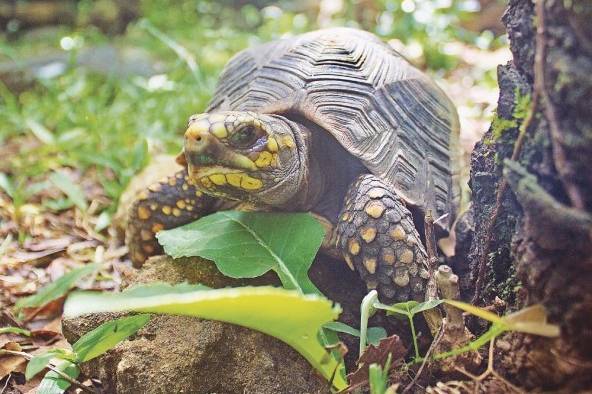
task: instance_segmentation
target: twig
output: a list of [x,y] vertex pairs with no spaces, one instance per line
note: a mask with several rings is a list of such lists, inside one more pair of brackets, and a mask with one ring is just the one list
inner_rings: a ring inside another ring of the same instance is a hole
[[[84,385],[78,381],[72,378],[68,375],[54,366],[48,363],[47,368],[59,375],[62,378],[68,381],[68,382],[86,392],[90,393],[95,394],[95,391]],[[4,349],[0,349],[0,355],[6,354],[11,355],[19,356],[24,358],[28,360],[32,360],[33,356],[27,353],[23,352],[8,350]]]
[[457,367],[456,370],[460,372],[470,378],[475,382],[475,393],[478,393],[479,388],[481,384],[487,377],[492,376],[496,378],[513,390],[518,393],[524,393],[524,391],[510,382],[498,373],[494,368],[494,360],[495,338],[490,339],[490,345],[488,353],[488,362],[486,370],[481,374],[477,376],[472,374],[461,367]]
[[420,367],[411,382],[403,389],[402,394],[407,392],[413,388],[420,376],[424,368],[430,360],[430,356],[431,354],[439,343],[442,338],[444,330],[444,326],[441,324],[437,334],[431,344],[423,359],[422,363]]
[[12,378],[12,373],[9,373],[9,374],[1,391],[0,390],[0,394],[3,394],[6,390],[7,387],[9,383],[11,378]]

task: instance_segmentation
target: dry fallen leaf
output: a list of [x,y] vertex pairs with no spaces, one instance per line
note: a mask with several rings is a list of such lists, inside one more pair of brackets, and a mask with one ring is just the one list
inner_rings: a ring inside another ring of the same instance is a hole
[[407,351],[400,338],[396,334],[388,337],[381,339],[377,346],[372,345],[368,346],[358,361],[358,369],[347,376],[350,385],[347,392],[367,386],[368,382],[369,373],[368,369],[371,364],[375,363],[384,366],[390,353],[391,355],[391,370],[399,366],[403,361]]

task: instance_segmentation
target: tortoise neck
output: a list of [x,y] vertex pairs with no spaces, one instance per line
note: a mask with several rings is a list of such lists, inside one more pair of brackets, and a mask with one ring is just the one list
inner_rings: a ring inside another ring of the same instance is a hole
[[298,112],[290,112],[280,115],[292,128],[298,146],[300,158],[300,168],[295,181],[298,185],[298,190],[288,202],[281,207],[284,209],[294,211],[311,211],[325,217],[335,223],[345,195],[352,180],[360,174],[368,170],[354,157],[341,146],[330,133]]

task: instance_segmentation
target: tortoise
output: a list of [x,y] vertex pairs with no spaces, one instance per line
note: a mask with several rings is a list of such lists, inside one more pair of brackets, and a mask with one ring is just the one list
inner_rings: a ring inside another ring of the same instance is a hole
[[223,70],[206,113],[191,116],[184,137],[184,149],[176,161],[185,168],[140,193],[130,210],[126,238],[132,262],[138,267],[148,256],[163,253],[154,236],[160,230],[176,227],[218,210],[227,209],[240,202],[268,211],[309,211],[323,218],[331,231],[324,249],[342,256],[351,270],[357,270],[369,289],[377,289],[382,300],[422,299],[428,274],[426,252],[422,239],[423,217],[428,210],[441,219],[438,226],[444,234],[453,220],[458,192],[455,181],[457,160],[455,156],[459,125],[455,107],[442,90],[398,53],[371,33],[349,28],[331,28],[282,39],[241,51],[232,58]]

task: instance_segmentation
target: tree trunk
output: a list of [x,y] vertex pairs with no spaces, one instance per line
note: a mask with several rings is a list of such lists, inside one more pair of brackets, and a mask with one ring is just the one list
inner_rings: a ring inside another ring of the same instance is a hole
[[554,339],[512,334],[501,340],[506,345],[498,347],[496,368],[506,370],[506,376],[523,388],[574,391],[592,385],[592,230],[592,2],[585,0],[511,0],[503,18],[510,40],[514,60],[498,69],[500,92],[497,114],[489,130],[476,147],[472,156],[470,184],[473,196],[472,223],[474,230],[463,251],[462,243],[458,245],[455,271],[461,275],[464,297],[480,305],[493,305],[496,296],[501,298],[513,309],[540,302],[547,308],[550,322],[561,326],[561,337]]

